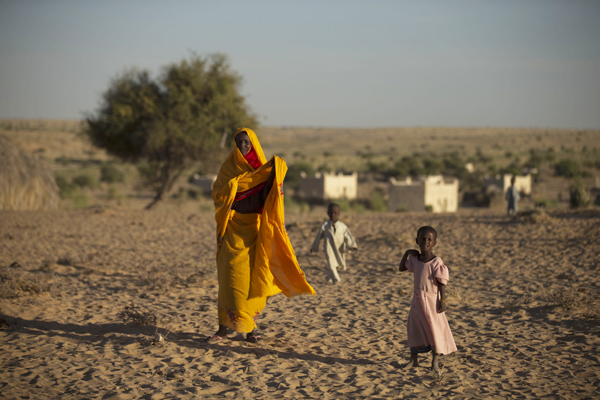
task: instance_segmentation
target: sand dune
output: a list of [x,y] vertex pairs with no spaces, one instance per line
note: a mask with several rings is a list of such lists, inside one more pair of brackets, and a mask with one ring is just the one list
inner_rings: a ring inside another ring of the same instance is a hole
[[[600,383],[600,284],[598,259],[600,254],[600,215],[599,211],[561,212],[513,221],[498,212],[461,210],[457,215],[409,214],[342,214],[341,219],[352,229],[360,249],[350,257],[348,270],[341,273],[341,285],[326,285],[324,255],[310,255],[308,250],[324,214],[288,215],[288,231],[300,263],[318,296],[287,299],[281,295],[271,299],[259,324],[262,342],[248,345],[239,334],[212,346],[203,340],[217,329],[213,214],[163,209],[144,211],[99,208],[76,211],[42,212],[0,212],[0,267],[17,262],[23,275],[53,287],[51,291],[0,300],[0,376],[2,398],[118,399],[207,398],[263,399],[288,398],[419,398],[432,396],[454,398],[596,398]],[[405,328],[412,291],[412,276],[396,271],[401,254],[412,245],[417,227],[432,224],[439,232],[437,252],[450,268],[448,319],[460,351],[441,359],[442,374],[434,374],[424,367],[409,371],[398,369],[408,358]],[[156,323],[145,326],[124,323],[118,314],[131,304],[158,317]],[[165,342],[154,342],[156,332],[166,336]]]

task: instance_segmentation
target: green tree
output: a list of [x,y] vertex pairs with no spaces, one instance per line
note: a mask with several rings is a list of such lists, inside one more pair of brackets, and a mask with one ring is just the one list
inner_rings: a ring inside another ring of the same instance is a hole
[[131,70],[113,79],[102,97],[101,105],[98,111],[87,115],[84,133],[94,145],[125,161],[136,163],[144,185],[154,190],[155,196],[145,209],[151,208],[168,194],[181,174],[200,160],[206,160],[221,154],[220,148],[227,143],[224,139],[239,127],[256,128],[258,119],[250,110],[240,92],[242,77],[232,70],[225,54],[215,54],[204,57],[194,54],[188,59],[166,66],[158,78],[153,79],[147,71]]

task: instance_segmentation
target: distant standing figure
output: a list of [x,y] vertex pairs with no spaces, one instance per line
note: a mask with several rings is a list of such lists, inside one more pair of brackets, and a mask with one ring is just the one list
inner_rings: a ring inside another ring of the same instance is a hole
[[505,197],[508,203],[507,210],[508,215],[515,215],[518,211],[518,201],[520,198],[519,193],[515,185],[516,178],[513,176],[511,179],[511,186],[507,190]]
[[336,284],[340,282],[340,278],[337,269],[340,268],[345,271],[347,269],[346,265],[345,254],[347,250],[356,250],[357,246],[356,242],[347,226],[338,220],[341,210],[339,205],[335,203],[329,204],[327,213],[330,219],[322,224],[312,245],[310,252],[313,253],[318,252],[320,240],[324,238],[324,248],[329,270],[326,277],[328,283]]
[[445,288],[449,278],[449,272],[441,258],[434,255],[432,251],[437,242],[437,232],[433,227],[423,226],[418,230],[416,242],[420,249],[420,252],[414,249],[407,250],[400,263],[399,270],[404,271],[408,270],[414,274],[414,292],[408,317],[407,328],[408,345],[411,352],[411,359],[404,368],[418,367],[418,354],[432,351],[432,370],[438,370],[438,361],[439,355],[447,355],[457,350],[445,313],[446,307],[446,297]]

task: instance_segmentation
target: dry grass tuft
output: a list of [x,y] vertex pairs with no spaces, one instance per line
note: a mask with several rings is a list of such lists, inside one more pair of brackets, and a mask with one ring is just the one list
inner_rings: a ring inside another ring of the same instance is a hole
[[125,324],[131,323],[137,326],[144,326],[153,325],[158,327],[159,325],[168,327],[169,332],[170,331],[174,322],[175,322],[174,318],[167,316],[162,316],[153,311],[144,310],[137,306],[132,301],[131,305],[127,306],[116,315]]
[[588,318],[586,319],[600,320],[600,305],[596,304],[591,304],[593,305],[588,305],[586,309],[583,313],[583,317]]
[[8,267],[0,267],[0,298],[16,298],[26,294],[39,294],[45,292],[51,292],[53,288],[52,285],[38,275],[25,271],[21,268],[19,264],[15,262]]
[[131,323],[137,326],[157,325],[159,318],[158,314],[152,311],[148,311],[142,310],[133,303],[129,306],[125,306],[125,308],[116,315],[125,324]]
[[43,210],[56,209],[58,205],[59,190],[52,176],[46,169],[42,162],[29,156],[11,144],[7,138],[0,134],[0,210]]
[[530,210],[522,211],[518,213],[517,217],[520,221],[530,223],[545,223],[552,222],[553,218],[546,213],[543,209],[539,208],[534,208],[536,209]]
[[565,310],[570,310],[579,307],[581,304],[581,299],[579,294],[575,292],[571,289],[565,288],[560,288],[552,291],[547,298],[547,301],[551,302],[561,307]]
[[532,299],[528,293],[525,293],[524,295],[517,299],[511,300],[509,300],[504,303],[504,307],[508,309],[511,309],[520,307],[526,304],[532,303]]
[[56,262],[56,264],[64,266],[73,266],[74,264],[71,258],[66,256],[64,257],[60,257]]

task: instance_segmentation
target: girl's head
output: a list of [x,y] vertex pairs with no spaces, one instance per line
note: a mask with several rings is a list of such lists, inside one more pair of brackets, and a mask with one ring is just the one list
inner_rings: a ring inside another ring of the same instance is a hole
[[424,226],[419,229],[417,233],[416,244],[419,246],[421,254],[426,254],[431,253],[436,244],[437,234],[436,230],[430,226]]

